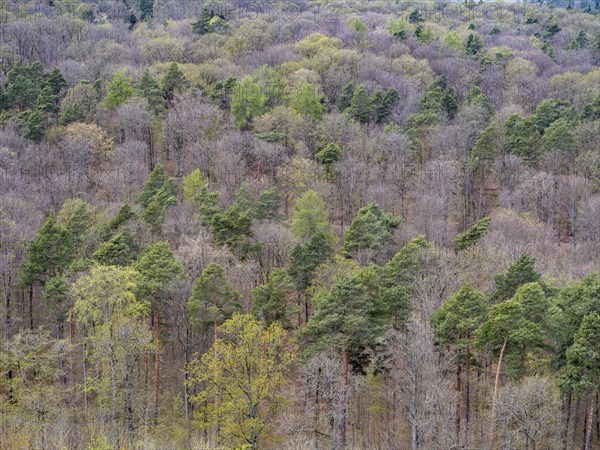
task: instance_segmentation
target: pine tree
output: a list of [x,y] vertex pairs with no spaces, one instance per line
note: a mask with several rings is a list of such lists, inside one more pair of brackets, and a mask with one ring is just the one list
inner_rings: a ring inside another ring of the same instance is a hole
[[345,111],[351,104],[352,99],[355,88],[354,84],[350,82],[345,85],[342,89],[340,96],[337,103],[338,105],[338,110],[341,112]]
[[302,83],[296,90],[291,93],[290,98],[290,106],[299,114],[314,120],[321,120],[324,111],[324,107],[321,102],[321,97],[318,93],[316,87],[309,83]]
[[40,142],[44,138],[46,131],[46,118],[42,110],[37,109],[30,113],[28,118],[24,129],[23,136],[36,142]]
[[161,83],[164,97],[170,105],[174,99],[176,94],[183,92],[188,87],[188,82],[184,74],[179,68],[177,63],[173,62],[163,77]]
[[241,311],[241,295],[236,291],[231,283],[226,277],[223,267],[215,263],[210,263],[203,271],[200,277],[195,281],[193,291],[191,296],[187,303],[190,313],[192,322],[197,329],[204,332],[212,326],[215,337],[215,341],[218,326],[231,317],[235,313]]
[[319,232],[325,235],[333,241],[333,234],[330,228],[329,221],[329,215],[325,203],[315,191],[309,190],[302,195],[295,203],[292,210],[292,230],[294,234],[300,238],[310,239],[314,235]]
[[483,236],[485,234],[491,223],[491,217],[484,217],[475,223],[470,229],[456,237],[454,247],[455,252],[459,252],[468,248],[475,245]]
[[137,88],[137,95],[147,100],[149,108],[156,114],[159,114],[164,111],[165,103],[165,99],[162,91],[157,81],[151,76],[150,72],[146,68],[140,78]]
[[256,287],[252,292],[253,310],[255,315],[259,318],[263,320],[269,325],[274,322],[278,322],[285,328],[291,328],[290,315],[294,312],[289,305],[289,300],[294,288],[292,280],[285,270],[279,268],[272,271],[266,284]]
[[483,47],[483,43],[479,35],[471,33],[468,37],[465,49],[467,55],[476,55]]
[[507,300],[513,297],[519,287],[527,283],[539,282],[541,278],[540,274],[535,269],[535,259],[528,254],[524,252],[514,264],[510,266],[505,274],[500,274],[496,275],[495,280],[496,289],[492,296],[493,301],[496,302]]
[[349,109],[348,110],[349,114],[355,119],[364,124],[370,122],[373,112],[371,100],[365,87],[361,83],[354,91]]
[[267,98],[262,91],[259,85],[254,82],[250,76],[246,76],[234,87],[231,99],[231,114],[235,117],[236,126],[241,129],[245,129],[249,128],[254,118],[263,114],[266,109]]

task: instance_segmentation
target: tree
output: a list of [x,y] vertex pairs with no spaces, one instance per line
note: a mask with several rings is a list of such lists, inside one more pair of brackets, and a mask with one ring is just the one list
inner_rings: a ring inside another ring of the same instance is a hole
[[[132,269],[109,266],[97,266],[71,284],[70,295],[74,300],[72,312],[83,334],[84,366],[93,361],[96,366],[96,376],[84,377],[84,391],[86,408],[88,400],[88,392],[96,392],[102,403],[108,405],[109,418],[117,423],[124,417],[131,439],[135,428],[135,418],[134,401],[136,388],[134,372],[138,362],[151,343],[151,334],[144,323],[143,318],[148,311],[148,304],[136,297],[138,273]],[[84,369],[84,375],[89,372]]]
[[250,76],[246,76],[234,88],[231,100],[231,113],[235,119],[236,126],[241,129],[248,129],[253,119],[261,115],[265,112],[267,99],[258,84],[254,82]]
[[218,428],[219,443],[228,447],[258,449],[263,436],[268,429],[270,420],[276,412],[286,401],[281,389],[285,386],[287,372],[295,361],[295,347],[290,342],[280,324],[274,323],[267,327],[251,315],[236,314],[217,329],[219,337],[208,352],[204,354],[193,370],[193,383],[204,383],[205,389],[193,398],[199,405],[207,405],[199,416],[201,428]]
[[354,17],[350,19],[348,23],[348,27],[353,30],[360,34],[362,34],[366,33],[367,29],[367,27],[361,17]]
[[152,226],[153,232],[158,233],[159,232],[168,207],[175,205],[178,188],[174,180],[166,171],[162,165],[158,164],[148,177],[141,192],[135,201],[145,209],[140,216]]
[[321,102],[321,97],[314,85],[304,82],[291,93],[289,101],[291,106],[297,113],[314,120],[321,120],[324,111],[324,107]]
[[349,107],[350,107],[355,87],[353,83],[347,83],[342,89],[340,96],[338,100],[338,110],[341,112],[345,111]]
[[166,101],[170,104],[174,101],[175,95],[183,92],[188,86],[188,82],[184,74],[179,68],[177,63],[173,62],[161,80],[161,85]]
[[338,173],[333,169],[333,165],[341,159],[342,153],[341,149],[338,144],[333,143],[329,143],[321,150],[315,154],[315,158],[318,162],[324,166],[325,170],[325,178],[329,181],[334,181],[338,178]]
[[164,110],[165,104],[165,99],[161,88],[156,80],[151,75],[147,68],[141,76],[137,86],[137,94],[138,96],[147,100],[149,108],[156,114],[160,114]]
[[471,33],[467,38],[467,42],[465,46],[465,50],[467,55],[476,55],[484,46],[482,41],[479,35]]
[[199,203],[203,197],[207,193],[206,189],[208,184],[208,181],[199,168],[197,168],[187,175],[183,176],[183,198],[186,203]]
[[161,312],[163,307],[163,294],[166,288],[171,282],[184,277],[183,265],[175,259],[169,244],[165,242],[156,242],[142,251],[133,266],[140,275],[139,284],[139,293],[140,297],[148,300],[155,334],[154,342],[155,350],[155,393],[154,414],[155,418],[158,412],[160,390],[160,370],[161,366],[160,357],[161,348],[160,337]]
[[269,325],[274,322],[278,322],[286,329],[291,327],[290,316],[293,312],[289,306],[289,298],[293,291],[294,286],[291,278],[285,270],[280,268],[276,268],[270,274],[267,284],[256,287],[252,292],[252,297],[254,314],[260,319],[265,321]]
[[201,35],[209,33],[218,32],[222,30],[226,27],[226,19],[222,13],[216,12],[212,10],[203,9],[201,14],[197,21],[192,23],[192,31],[196,34]]
[[506,300],[512,297],[516,292],[519,287],[527,283],[535,282],[539,282],[541,278],[540,274],[535,269],[535,259],[528,254],[524,252],[514,264],[510,266],[505,274],[499,274],[495,276],[495,281],[496,289],[491,298],[495,302]]
[[356,257],[360,262],[365,263],[377,257],[380,251],[392,242],[394,230],[402,223],[400,218],[387,213],[377,203],[372,203],[360,209],[346,232],[344,236],[344,247],[343,251],[346,255]]
[[494,449],[496,438],[496,405],[498,394],[500,375],[505,356],[519,362],[518,372],[524,369],[523,364],[526,352],[541,345],[546,336],[545,317],[549,304],[542,289],[538,283],[528,283],[521,286],[512,298],[491,306],[488,312],[487,320],[476,330],[475,334],[479,345],[499,353],[492,399],[490,427],[490,450]]
[[592,428],[594,413],[594,399],[600,388],[600,353],[597,343],[600,332],[600,315],[594,312],[585,316],[578,331],[575,335],[573,344],[567,351],[567,365],[560,384],[567,385],[578,394],[588,398],[587,426],[585,431],[584,450],[591,450]]
[[304,193],[295,203],[292,210],[292,230],[297,237],[305,239],[309,239],[317,233],[322,233],[332,241],[334,240],[333,234],[330,228],[329,221],[329,217],[325,203],[315,191],[309,190]]
[[253,246],[249,239],[253,236],[252,224],[254,215],[252,210],[242,208],[240,204],[234,203],[224,214],[213,213],[211,227],[216,245],[227,245],[232,252],[242,259],[247,257]]
[[42,110],[38,109],[30,113],[25,127],[24,129],[23,136],[36,142],[40,142],[44,137],[46,133],[46,118]]
[[485,319],[487,303],[483,294],[472,287],[470,283],[466,283],[454,294],[448,298],[440,308],[436,310],[430,318],[430,322],[435,330],[437,343],[443,346],[452,345],[458,350],[456,355],[457,377],[457,390],[459,394],[457,401],[457,433],[460,433],[461,401],[462,390],[461,385],[461,376],[462,366],[464,360],[466,374],[465,393],[465,422],[466,430],[465,434],[468,443],[470,419],[470,369],[471,353],[475,345],[475,332]]
[[218,326],[222,324],[236,313],[241,311],[241,296],[226,277],[223,267],[215,263],[210,263],[203,271],[200,277],[195,281],[193,291],[188,303],[192,323],[199,331],[204,332],[212,325],[216,342]]
[[333,436],[334,444],[333,449],[346,449],[346,430],[349,368],[351,356],[359,359],[362,352],[366,349],[375,347],[378,339],[384,333],[386,323],[380,298],[371,295],[361,279],[361,272],[347,277],[334,284],[330,290],[322,290],[314,299],[316,311],[305,327],[299,331],[298,335],[307,348],[307,354],[314,354],[329,348],[339,353],[342,361],[340,377],[341,389],[338,420]]
[[107,95],[104,101],[105,108],[114,110],[120,105],[124,103],[135,94],[135,89],[133,86],[131,77],[126,76],[126,70],[125,68],[114,73],[112,81],[107,84]]
[[484,217],[476,222],[470,229],[463,233],[458,235],[455,239],[454,249],[456,253],[457,252],[464,250],[475,245],[484,235],[489,227],[491,223],[491,217]]
[[364,124],[370,122],[373,112],[373,108],[371,100],[365,87],[361,83],[354,91],[348,112],[353,118]]

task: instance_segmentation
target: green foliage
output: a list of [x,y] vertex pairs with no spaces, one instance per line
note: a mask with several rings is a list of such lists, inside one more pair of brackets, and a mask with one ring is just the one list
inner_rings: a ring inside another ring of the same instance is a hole
[[546,129],[541,141],[541,146],[545,152],[556,152],[562,155],[574,158],[578,153],[579,146],[576,138],[572,131],[573,127],[572,123],[562,117],[550,124]]
[[42,110],[38,109],[30,113],[28,117],[25,128],[24,129],[23,136],[36,142],[40,142],[44,138],[46,131],[46,118]]
[[333,235],[329,223],[329,216],[325,203],[315,191],[309,190],[302,195],[296,202],[293,207],[291,216],[292,222],[292,231],[297,237],[309,239],[317,233],[321,233],[326,236],[332,241],[334,240]]
[[527,161],[535,161],[538,155],[541,138],[539,131],[539,126],[535,117],[530,117],[520,118],[518,115],[514,114],[509,117],[505,123],[506,139],[511,152],[516,155]]
[[537,121],[540,133],[543,133],[546,128],[559,119],[564,119],[572,123],[578,120],[578,114],[575,108],[570,102],[566,101],[551,99],[546,99],[541,101],[536,108],[535,114],[535,118]]
[[281,197],[276,187],[274,187],[262,191],[252,206],[254,218],[260,220],[274,220],[278,218],[278,212],[280,207]]
[[203,9],[201,14],[197,21],[192,23],[192,31],[196,34],[201,35],[205,34],[218,32],[223,30],[227,27],[226,23],[226,19],[222,13],[216,12],[212,10]]
[[428,114],[432,117],[434,115],[445,114],[451,119],[453,118],[458,110],[459,103],[453,88],[447,85],[444,77],[438,77],[429,89],[425,93],[421,101],[421,110],[422,114]]
[[344,278],[333,285],[330,290],[321,290],[314,299],[316,310],[305,327],[298,332],[299,339],[304,343],[307,356],[324,350],[329,349],[357,356],[367,348],[376,348],[378,339],[385,333],[386,323],[383,313],[385,308],[379,297],[370,295],[359,274],[355,274]]
[[470,229],[463,233],[458,235],[455,239],[454,250],[457,252],[468,248],[476,244],[483,236],[485,234],[491,223],[491,217],[484,217],[476,222]]
[[293,249],[290,255],[290,264],[289,273],[298,291],[303,292],[307,290],[311,283],[314,273],[318,266],[325,262],[332,256],[333,252],[331,236],[322,232],[315,232],[306,244],[297,244]]
[[338,178],[338,173],[333,169],[333,165],[341,159],[342,153],[341,148],[337,144],[333,143],[329,143],[321,150],[315,154],[315,158],[318,162],[324,166],[325,172],[324,174],[326,179],[329,181],[334,181]]
[[231,100],[231,113],[234,117],[236,126],[241,129],[248,129],[253,119],[263,114],[266,110],[266,104],[268,99],[258,84],[254,82],[250,76],[245,76],[234,88]]
[[565,390],[573,390],[580,395],[589,395],[600,390],[600,351],[598,347],[598,336],[600,336],[600,314],[593,312],[585,316],[580,327],[575,335],[573,343],[567,351],[567,365],[563,374],[560,380],[561,387]]
[[475,332],[486,318],[487,303],[483,294],[476,289],[474,289],[470,283],[466,283],[455,293],[446,300],[441,307],[436,310],[432,315],[430,319],[432,325],[436,333],[436,342],[441,345],[455,345],[461,349],[472,347],[474,344]]
[[562,30],[562,29],[558,24],[554,15],[552,15],[547,19],[544,35],[545,38],[549,38],[553,36]]
[[540,274],[535,269],[535,259],[528,254],[524,252],[514,264],[510,266],[505,274],[499,274],[495,276],[495,281],[496,289],[492,297],[493,301],[497,302],[507,300],[514,296],[519,287],[527,283],[539,282],[541,278]]
[[292,92],[289,99],[290,105],[297,113],[314,120],[321,120],[324,111],[324,107],[321,102],[322,99],[315,86],[309,83],[302,83],[299,87]]
[[401,224],[401,218],[386,213],[377,203],[371,203],[360,209],[346,232],[344,236],[344,255],[357,257],[360,261],[363,255],[372,254],[377,255],[381,250],[392,242],[394,230]]
[[338,105],[338,110],[341,112],[345,111],[346,109],[350,107],[354,93],[355,87],[353,83],[347,83],[343,88],[337,103]]
[[346,111],[356,120],[363,124],[370,122],[373,111],[373,106],[371,100],[365,87],[361,83],[354,91],[350,106]]
[[586,31],[582,29],[581,29],[573,40],[567,47],[567,49],[573,50],[577,50],[586,48],[589,44],[589,42]]
[[412,11],[411,12],[408,18],[409,22],[414,24],[415,23],[423,22],[424,20],[420,11],[421,10],[416,9]]
[[156,114],[161,113],[165,107],[165,98],[162,90],[157,81],[151,76],[150,72],[146,69],[141,76],[137,86],[137,94],[138,96],[147,100],[149,109]]
[[367,27],[362,18],[358,17],[354,17],[350,19],[348,23],[348,27],[353,30],[360,34],[362,34],[366,33],[367,29]]
[[135,94],[135,89],[133,86],[131,77],[126,76],[126,70],[124,67],[123,69],[114,73],[112,81],[107,84],[107,95],[103,102],[106,109],[115,109],[120,105],[124,103]]
[[241,311],[241,296],[234,288],[230,281],[226,278],[224,270],[219,264],[210,263],[203,271],[200,277],[195,281],[193,291],[191,296],[187,303],[191,318],[192,323],[200,332],[206,332],[210,326],[217,327],[232,316],[235,313]]
[[401,19],[395,20],[391,17],[386,24],[385,27],[389,32],[394,37],[399,40],[404,40],[406,37],[406,26],[405,22]]
[[56,216],[52,211],[50,215],[40,230],[37,238],[30,242],[29,249],[29,259],[24,265],[24,271],[23,278],[25,284],[33,284],[37,282],[43,283],[48,279],[60,274],[62,270],[66,269],[73,259],[74,254],[73,241],[72,236],[66,228],[57,223]]
[[153,301],[153,310],[157,308],[156,302],[162,291],[166,288],[168,284],[177,279],[184,277],[184,272],[183,265],[175,259],[170,246],[167,242],[159,241],[145,248],[141,253],[133,265],[133,268],[140,274],[139,285],[141,295]]
[[471,33],[468,37],[467,42],[465,46],[465,50],[467,55],[475,55],[479,53],[479,52],[484,46],[483,42],[478,34]]
[[265,64],[255,73],[255,81],[260,86],[263,93],[267,98],[266,106],[270,108],[280,105],[283,101],[287,92],[287,88],[285,80],[279,72],[270,66]]
[[290,328],[291,324],[289,320],[290,315],[294,312],[289,305],[289,299],[294,289],[294,285],[292,279],[284,269],[277,268],[272,271],[266,284],[256,287],[252,292],[253,310],[255,315],[260,319],[265,321],[267,325],[277,321],[285,328]]
[[170,177],[162,165],[158,164],[148,177],[141,192],[136,200],[144,209],[140,217],[150,224],[154,233],[159,232],[167,210],[171,206],[175,205],[177,201],[176,196],[178,192],[178,188],[175,183],[174,179]]
[[188,86],[188,82],[184,74],[179,68],[177,63],[173,62],[161,80],[161,85],[164,95],[164,97],[169,104],[173,101],[176,95],[182,93]]
[[102,243],[94,253],[92,258],[100,264],[114,266],[128,266],[134,261],[134,255],[135,243],[132,236],[126,232],[119,233],[106,242]]
[[449,30],[444,37],[443,42],[447,47],[462,51],[464,48],[459,36],[457,32],[453,30]]
[[382,123],[387,119],[390,114],[393,107],[399,102],[400,98],[398,93],[395,89],[391,88],[386,91],[386,92],[381,99],[381,101],[372,98],[375,110],[375,121],[378,123]]
[[512,375],[520,376],[526,368],[523,364],[528,351],[541,348],[548,336],[548,327],[545,319],[549,305],[542,289],[538,283],[528,283],[521,286],[512,298],[491,306],[488,312],[487,320],[476,330],[478,344],[497,353],[506,344],[505,352],[507,364]]
[[296,350],[287,338],[287,334],[279,324],[274,323],[267,327],[251,315],[236,314],[223,324],[218,331],[220,337],[194,366],[192,383],[206,387],[192,399],[201,407],[197,416],[201,428],[219,430],[219,444],[227,448],[241,448],[255,449],[270,445],[262,439],[269,432],[271,419],[278,409],[285,404],[284,390],[285,376],[295,360]]
[[215,241],[218,245],[226,245],[236,255],[245,260],[252,247],[250,239],[253,235],[252,226],[253,212],[250,210],[245,210],[238,204],[234,204],[223,214],[218,213],[214,215],[211,223],[213,236]]
[[430,27],[424,26],[420,24],[416,27],[415,31],[415,35],[422,44],[427,44],[431,43],[434,39],[433,31],[432,31]]
[[207,192],[208,181],[199,168],[197,168],[187,175],[183,176],[183,198],[186,203],[192,203],[196,204],[200,202]]

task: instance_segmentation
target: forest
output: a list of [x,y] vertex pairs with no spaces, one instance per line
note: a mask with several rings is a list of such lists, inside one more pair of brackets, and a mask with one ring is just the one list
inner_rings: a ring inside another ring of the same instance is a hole
[[475,449],[591,450],[600,446],[600,3],[591,1],[526,3],[377,0],[213,0],[7,0],[0,11],[0,449],[399,450]]

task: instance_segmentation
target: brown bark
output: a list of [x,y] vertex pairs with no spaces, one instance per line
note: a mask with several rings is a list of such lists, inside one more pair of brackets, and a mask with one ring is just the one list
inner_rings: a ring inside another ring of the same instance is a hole
[[460,442],[461,418],[461,404],[462,384],[461,386],[462,378],[462,365],[459,360],[458,366],[457,364],[456,379],[457,402],[456,407],[456,431],[457,441]]
[[579,422],[580,410],[580,406],[581,400],[578,398],[576,401],[575,407],[574,418],[574,423],[572,437],[572,442],[571,449],[574,450],[575,448],[577,436],[577,430]]
[[155,334],[155,388],[154,411],[154,418],[156,419],[158,416],[158,411],[160,392],[160,372],[161,368],[160,357],[160,311],[157,311],[156,315],[155,326],[156,333]]
[[465,390],[465,447],[469,448],[468,447],[469,436],[470,414],[470,351],[468,347],[466,350],[466,367]]
[[565,426],[563,434],[563,450],[567,450],[568,442],[568,435],[571,416],[571,414],[572,392],[569,392],[566,400],[566,404],[565,408],[566,410],[566,415]]
[[490,427],[490,450],[494,450],[496,441],[496,405],[498,396],[499,388],[499,382],[501,370],[502,362],[504,354],[505,349],[508,341],[508,336],[504,340],[499,357],[498,364],[496,372],[493,395],[492,399]]

